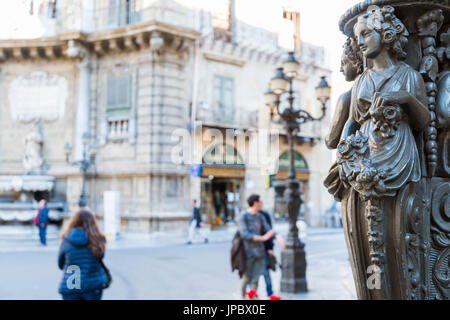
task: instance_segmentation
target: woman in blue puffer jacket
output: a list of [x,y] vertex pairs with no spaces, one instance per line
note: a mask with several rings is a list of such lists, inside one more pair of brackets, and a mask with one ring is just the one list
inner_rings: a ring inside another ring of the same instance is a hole
[[108,277],[100,262],[104,255],[105,250],[106,238],[100,230],[93,214],[89,210],[83,209],[73,215],[66,228],[61,234],[62,241],[59,252],[58,261],[59,268],[63,270],[63,277],[59,288],[59,292],[62,296],[63,300],[100,300],[104,289],[108,282]]

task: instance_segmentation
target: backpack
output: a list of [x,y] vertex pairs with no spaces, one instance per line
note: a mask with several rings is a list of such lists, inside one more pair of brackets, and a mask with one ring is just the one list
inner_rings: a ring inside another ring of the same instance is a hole
[[232,272],[237,269],[238,271],[239,276],[241,279],[246,270],[246,257],[245,252],[244,241],[241,235],[239,229],[235,234],[232,241],[231,256],[231,262]]
[[[238,270],[239,276],[241,279],[244,274],[246,270],[246,255],[245,251],[244,240],[239,230],[237,230],[234,236],[232,242],[231,255],[231,259],[232,273],[234,270]],[[247,217],[244,212],[244,219],[245,223],[249,223]]]
[[36,227],[39,223],[39,216],[41,212],[42,208],[41,210],[40,208],[34,219],[34,225],[36,225]]

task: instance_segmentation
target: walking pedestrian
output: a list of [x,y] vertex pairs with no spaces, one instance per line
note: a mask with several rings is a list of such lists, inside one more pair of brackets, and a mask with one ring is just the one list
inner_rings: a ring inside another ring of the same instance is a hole
[[189,231],[189,239],[187,243],[185,243],[189,245],[192,244],[193,238],[194,233],[195,233],[202,238],[203,238],[204,243],[208,243],[208,239],[200,231],[202,224],[201,216],[199,208],[197,206],[197,201],[194,199],[192,202],[193,211],[193,215],[191,221]]
[[47,227],[49,220],[49,210],[47,206],[47,203],[45,199],[41,199],[38,204],[39,208],[38,212],[35,218],[34,222],[38,227],[39,228],[40,246],[46,246],[46,235]]
[[[287,247],[284,240],[280,235],[275,235],[264,243],[265,250],[264,253],[264,270],[263,274],[266,285],[267,296],[271,298],[279,298],[273,295],[273,291],[271,279],[270,274],[270,268],[269,259],[274,256],[274,238],[280,244],[283,250]],[[269,213],[261,209],[260,213],[264,218],[272,230],[272,222],[271,217]]]
[[63,272],[63,276],[59,288],[59,292],[62,296],[63,300],[101,300],[104,289],[108,287],[111,281],[111,277],[108,270],[104,265],[102,261],[105,251],[106,238],[99,228],[93,213],[86,209],[82,209],[74,214],[61,235],[62,242],[60,247],[58,259],[58,266]]
[[249,206],[248,210],[241,213],[239,226],[241,235],[244,241],[244,245],[246,258],[246,265],[245,272],[243,277],[241,290],[242,296],[245,300],[247,287],[249,284],[252,292],[256,294],[259,278],[263,273],[264,269],[264,242],[272,238],[275,234],[274,232],[260,212],[263,206],[263,203],[259,195],[251,194],[247,200]]

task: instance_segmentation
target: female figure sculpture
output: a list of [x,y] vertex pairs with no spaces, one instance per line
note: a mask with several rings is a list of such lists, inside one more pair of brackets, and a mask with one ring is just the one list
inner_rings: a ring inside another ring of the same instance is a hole
[[[351,188],[349,199],[343,206],[343,219],[347,222],[345,226],[352,258],[352,265],[357,283],[358,296],[363,299],[375,298],[380,299],[391,298],[401,295],[391,285],[393,277],[399,273],[386,266],[386,259],[399,254],[385,231],[391,227],[387,221],[395,214],[396,203],[394,196],[409,183],[419,182],[422,175],[420,158],[413,131],[419,132],[425,128],[431,119],[425,103],[425,90],[423,78],[417,71],[402,61],[406,56],[405,48],[408,40],[408,32],[403,24],[394,14],[394,8],[386,6],[382,8],[371,8],[366,14],[360,15],[353,29],[359,48],[372,67],[365,70],[356,81],[352,89],[349,118],[343,130],[337,153],[340,177],[344,185]],[[367,273],[376,277],[367,277]],[[391,259],[398,261],[398,256]]]
[[[358,44],[364,56],[373,63],[373,67],[364,71],[355,84],[352,90],[352,96],[350,117],[345,126],[342,138],[347,141],[358,129],[362,135],[368,138],[371,162],[378,170],[382,170],[387,174],[383,182],[383,186],[378,195],[393,196],[397,190],[410,181],[417,182],[421,176],[421,168],[417,148],[412,130],[423,130],[431,119],[425,104],[425,91],[423,78],[418,72],[405,63],[400,61],[406,57],[404,49],[407,43],[408,32],[402,22],[395,17],[393,7],[386,6],[381,9],[373,11],[359,17],[354,29]],[[348,143],[343,142],[338,150],[343,156]],[[349,174],[349,167],[343,166],[343,174]]]
[[[329,133],[324,140],[328,149],[336,149],[340,140],[343,129],[349,117],[351,97],[351,89],[339,96]],[[341,60],[341,66],[340,70],[343,74],[346,81],[350,82],[355,80],[363,71],[363,59],[360,51],[354,38],[348,38],[343,47],[344,49]],[[346,189],[340,179],[337,161],[332,166],[328,175],[323,184],[327,187],[329,193],[333,195],[336,201],[342,201]]]

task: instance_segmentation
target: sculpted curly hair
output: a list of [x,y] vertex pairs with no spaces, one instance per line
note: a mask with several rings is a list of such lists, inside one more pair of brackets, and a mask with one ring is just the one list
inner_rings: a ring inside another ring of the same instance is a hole
[[362,22],[366,23],[369,28],[378,32],[381,34],[383,43],[388,45],[390,51],[395,54],[398,59],[402,60],[406,58],[407,54],[404,50],[408,42],[408,38],[409,34],[404,24],[395,16],[393,7],[388,5],[381,8],[374,6],[369,7],[368,12],[358,17],[358,21],[356,25]]
[[357,71],[357,74],[361,74],[363,71],[364,65],[363,60],[363,56],[354,38],[349,37],[346,41],[343,46],[344,50],[344,54],[349,62],[353,64]]

